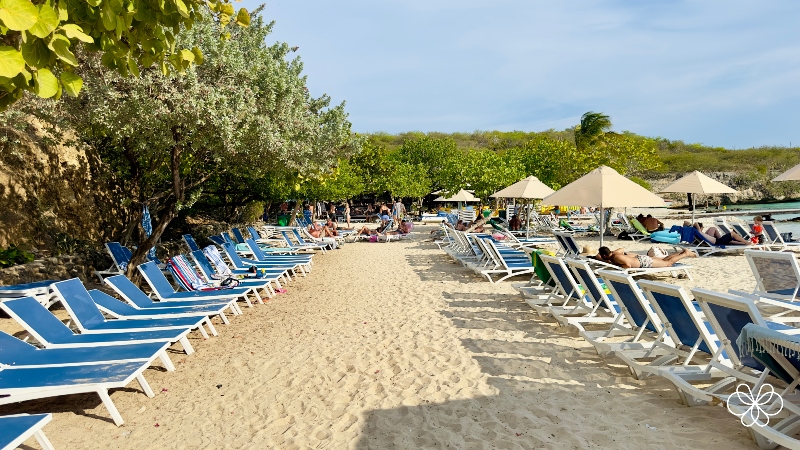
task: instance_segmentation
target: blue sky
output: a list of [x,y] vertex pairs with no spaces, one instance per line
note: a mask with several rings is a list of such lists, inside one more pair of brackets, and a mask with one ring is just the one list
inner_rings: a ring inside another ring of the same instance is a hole
[[329,94],[335,103],[345,100],[355,132],[514,130],[537,131],[574,125],[585,111],[599,111],[611,116],[616,131],[628,130],[639,134],[733,148],[769,145],[800,146],[798,102],[800,98],[800,34],[796,25],[800,15],[800,2],[793,0],[778,1],[700,0],[595,1],[475,0],[345,0],[337,2],[317,0],[246,0],[238,4],[250,8],[265,3],[264,18],[277,21],[269,42],[284,41],[299,48],[312,95]]

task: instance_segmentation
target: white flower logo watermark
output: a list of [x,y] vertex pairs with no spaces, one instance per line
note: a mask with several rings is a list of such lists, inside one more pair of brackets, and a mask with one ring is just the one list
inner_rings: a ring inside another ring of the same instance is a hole
[[780,394],[776,393],[772,385],[765,383],[759,389],[756,396],[747,384],[739,384],[735,392],[728,397],[727,404],[728,411],[740,418],[741,423],[746,427],[751,427],[755,425],[762,427],[768,425],[769,418],[781,412],[783,408],[783,400]]

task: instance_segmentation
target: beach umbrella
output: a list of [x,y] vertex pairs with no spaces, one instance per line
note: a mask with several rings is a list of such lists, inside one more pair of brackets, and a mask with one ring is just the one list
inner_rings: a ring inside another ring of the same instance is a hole
[[451,197],[447,198],[441,196],[433,200],[435,201],[440,202],[478,202],[481,200],[476,197],[469,191],[462,189],[455,194]]
[[[694,171],[672,183],[660,191],[663,193],[680,193],[703,194],[715,194],[736,193],[737,191],[717,181],[698,171]],[[696,195],[692,195],[692,224],[695,220],[695,207]]]
[[[146,236],[149,237],[152,233],[153,229],[151,221],[151,217],[148,206],[144,204],[143,208],[143,212],[141,224]],[[156,250],[153,246],[148,252],[148,257],[151,261],[156,259]]]
[[456,194],[449,198],[441,197],[434,199],[435,202],[457,202],[459,211],[461,208],[461,203],[474,202],[480,202],[480,199],[474,196],[472,192],[464,189],[460,189]]
[[646,189],[621,175],[615,170],[607,166],[601,166],[541,200],[548,205],[574,205],[599,207],[601,211],[600,232],[600,245],[603,246],[603,239],[605,220],[605,207],[650,207],[665,206],[663,199]]
[[[530,176],[522,180],[492,194],[491,197],[496,198],[519,198],[526,199],[526,205],[528,204],[527,200],[534,199],[542,199],[556,192],[534,176]],[[530,207],[527,209],[526,232],[527,237],[529,234]]]
[[793,181],[800,180],[800,163],[785,172],[774,178],[772,181]]

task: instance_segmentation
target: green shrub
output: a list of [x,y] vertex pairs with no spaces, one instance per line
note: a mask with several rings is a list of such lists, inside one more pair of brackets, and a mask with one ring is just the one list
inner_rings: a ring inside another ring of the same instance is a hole
[[28,263],[34,260],[34,254],[18,248],[13,244],[6,249],[0,249],[0,268],[10,267],[15,265]]

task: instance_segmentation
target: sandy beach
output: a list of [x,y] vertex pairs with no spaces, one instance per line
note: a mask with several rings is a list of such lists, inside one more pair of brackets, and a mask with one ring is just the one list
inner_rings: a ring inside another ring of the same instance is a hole
[[[601,357],[571,329],[559,328],[553,320],[538,317],[509,283],[491,284],[454,262],[431,242],[424,242],[433,227],[417,226],[411,240],[388,243],[354,243],[315,258],[314,272],[287,285],[288,292],[233,319],[231,326],[217,325],[221,336],[203,341],[197,332],[190,336],[197,353],[187,357],[175,345],[171,354],[177,372],[152,368],[144,372],[157,397],[148,399],[135,383],[110,394],[127,423],[118,429],[96,395],[77,395],[0,407],[0,414],[54,412],[54,420],[45,430],[56,448],[178,448],[379,449],[454,448],[458,449],[507,448],[756,448],[739,421],[721,406],[687,407],[679,405],[671,384],[661,379],[635,380],[618,360]],[[700,286],[718,290],[751,289],[755,286],[743,255],[692,259],[694,280],[662,278],[687,287]],[[651,245],[612,240],[608,243],[644,251]],[[19,332],[10,318],[1,318],[0,329]],[[584,241],[598,246],[596,238]]]

